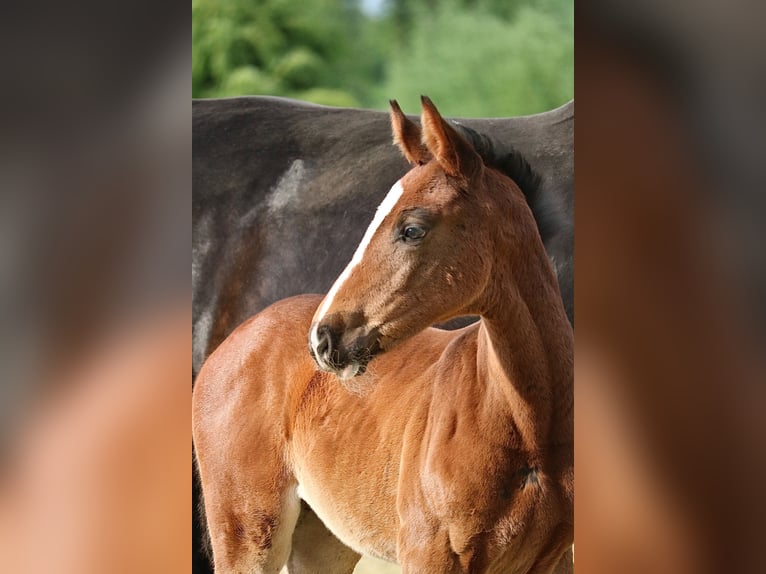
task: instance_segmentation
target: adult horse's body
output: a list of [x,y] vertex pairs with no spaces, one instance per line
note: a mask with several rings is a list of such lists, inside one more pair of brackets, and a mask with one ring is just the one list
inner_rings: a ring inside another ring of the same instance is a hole
[[[415,167],[391,188],[353,257],[326,297],[301,296],[277,303],[242,325],[213,353],[200,372],[194,394],[193,427],[216,566],[222,572],[278,572],[288,560],[291,571],[351,572],[360,552],[400,561],[405,573],[477,572],[551,574],[573,541],[573,433],[572,332],[541,236],[545,198],[518,186],[483,157],[424,100],[423,132],[392,106],[393,134],[405,156]],[[349,549],[318,557],[311,535],[293,536],[302,497],[322,520]],[[430,324],[464,314],[480,314],[481,322],[452,332],[428,328]],[[513,174],[533,186],[519,162]]]
[[[331,108],[278,98],[258,97],[193,101],[193,376],[204,360],[238,324],[275,301],[299,293],[326,292],[343,267],[364,232],[369,213],[378,205],[392,184],[406,172],[408,166],[391,143],[388,115],[376,111]],[[573,319],[573,132],[574,105],[572,101],[556,110],[526,117],[458,120],[464,125],[488,136],[499,149],[512,146],[522,153],[542,179],[541,192],[557,203],[563,216],[558,230],[547,246],[554,261],[568,316]]]

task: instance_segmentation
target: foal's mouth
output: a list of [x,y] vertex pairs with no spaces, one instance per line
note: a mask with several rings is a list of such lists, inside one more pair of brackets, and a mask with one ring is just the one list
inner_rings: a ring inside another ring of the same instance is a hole
[[333,371],[340,380],[343,381],[349,380],[359,375],[363,374],[366,370],[366,364],[358,362],[352,362],[345,367],[339,370]]
[[310,354],[319,368],[324,371],[334,374],[343,381],[348,380],[366,373],[369,362],[381,351],[380,346],[376,340],[370,345],[355,345],[347,350],[335,349],[327,355],[319,356],[315,353],[313,346],[309,345],[309,350]]

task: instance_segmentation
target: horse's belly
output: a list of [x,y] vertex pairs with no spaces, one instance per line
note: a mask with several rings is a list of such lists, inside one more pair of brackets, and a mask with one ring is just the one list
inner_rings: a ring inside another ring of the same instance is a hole
[[396,540],[398,527],[395,509],[395,496],[384,492],[370,493],[368,482],[350,477],[345,483],[329,480],[327,476],[316,476],[316,472],[303,472],[299,469],[296,473],[299,485],[298,492],[300,498],[307,502],[329,530],[343,543],[361,554],[374,556],[392,561],[396,561]]

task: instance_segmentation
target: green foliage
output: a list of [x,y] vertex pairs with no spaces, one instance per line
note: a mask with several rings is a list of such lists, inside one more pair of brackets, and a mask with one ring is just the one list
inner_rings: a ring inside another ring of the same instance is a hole
[[279,59],[274,68],[275,75],[283,85],[290,85],[296,88],[303,89],[307,89],[318,84],[321,81],[323,69],[323,63],[320,57],[315,53],[304,47],[300,47],[290,51],[285,55]]
[[227,95],[255,94],[266,95],[278,95],[281,91],[280,85],[276,79],[253,66],[243,66],[233,69],[225,75],[219,89],[222,94]]
[[326,88],[314,88],[298,94],[299,99],[325,105],[339,107],[359,107],[361,104],[355,97],[348,93],[341,90],[337,90]]
[[442,2],[439,8],[427,15],[421,12],[413,21],[410,42],[394,52],[388,66],[388,77],[382,88],[381,99],[392,93],[407,110],[418,110],[420,94],[428,94],[445,114],[467,116],[504,116],[540,112],[560,105],[573,97],[573,34],[570,14],[544,11],[525,6],[519,6],[512,20],[508,21],[485,8],[461,11],[457,2]]
[[[361,14],[355,4],[346,0],[192,0],[192,97],[216,97],[246,94],[277,94],[298,97],[307,90],[321,87],[341,93],[346,87],[340,80],[337,62],[344,60],[357,49],[358,28],[364,23]],[[350,92],[344,101],[357,101]],[[332,100],[345,99],[336,95]]]
[[397,98],[407,111],[419,110],[419,94],[429,94],[445,114],[464,116],[514,115],[551,109],[573,97],[573,3],[560,0],[386,0],[383,13],[375,17],[362,13],[359,0],[192,0],[192,97],[217,97],[239,95],[282,95],[329,105],[386,108],[388,98]]

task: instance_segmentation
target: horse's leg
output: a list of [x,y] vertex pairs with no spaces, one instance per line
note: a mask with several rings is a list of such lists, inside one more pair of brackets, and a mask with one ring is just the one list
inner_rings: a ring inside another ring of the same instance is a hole
[[289,558],[293,531],[300,512],[300,500],[297,494],[297,483],[286,465],[284,444],[276,435],[273,425],[263,423],[273,421],[266,417],[247,416],[246,410],[230,408],[223,417],[217,411],[205,419],[205,413],[197,417],[195,436],[197,459],[208,529],[216,573],[278,574]]
[[293,533],[300,511],[300,501],[289,455],[289,414],[293,406],[293,381],[308,381],[314,372],[314,364],[306,350],[306,334],[319,297],[286,300],[276,304],[244,323],[228,337],[208,359],[201,369],[193,392],[192,413],[193,432],[216,573],[278,574],[289,558]]
[[[285,488],[279,493],[255,489],[240,497],[230,490],[210,489],[205,492],[205,505],[216,573],[278,574],[290,556],[292,534],[300,511],[300,503],[294,488]],[[236,491],[244,492],[238,489],[241,484],[236,487]]]
[[402,574],[459,574],[462,570],[456,555],[452,552],[447,532],[443,531],[430,535],[416,529],[406,532],[400,530],[398,540],[397,559],[402,569]]
[[287,564],[289,574],[351,574],[360,559],[361,555],[341,543],[326,527],[306,503],[302,501],[300,515],[292,537],[292,550]]

